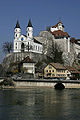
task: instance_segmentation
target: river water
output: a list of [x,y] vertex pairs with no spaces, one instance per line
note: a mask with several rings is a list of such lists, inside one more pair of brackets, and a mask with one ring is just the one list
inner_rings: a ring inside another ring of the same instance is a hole
[[17,89],[12,89],[0,90],[0,120],[80,120],[80,89],[66,89],[59,91],[61,90],[56,90],[52,88],[48,88],[38,87],[40,88],[35,88]]

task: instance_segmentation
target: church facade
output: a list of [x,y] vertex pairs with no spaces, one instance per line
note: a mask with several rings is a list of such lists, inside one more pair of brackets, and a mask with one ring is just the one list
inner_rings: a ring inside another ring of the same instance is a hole
[[21,30],[18,20],[14,31],[14,53],[22,53],[29,52],[42,54],[43,48],[42,43],[36,40],[33,36],[33,27],[31,21],[30,19],[29,22],[27,26],[26,33],[26,35],[21,34]]

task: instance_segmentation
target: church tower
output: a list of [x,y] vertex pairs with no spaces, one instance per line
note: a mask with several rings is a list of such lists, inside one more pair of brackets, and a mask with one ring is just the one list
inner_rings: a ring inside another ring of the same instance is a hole
[[19,39],[21,34],[21,30],[18,20],[17,21],[14,31],[14,52],[20,52],[20,48]]
[[17,39],[19,38],[21,34],[21,30],[18,20],[17,21],[16,26],[14,32],[14,38]]
[[27,38],[31,39],[32,41],[33,37],[33,28],[30,18],[29,20],[27,28],[27,29],[26,33],[27,31],[26,35],[27,33]]

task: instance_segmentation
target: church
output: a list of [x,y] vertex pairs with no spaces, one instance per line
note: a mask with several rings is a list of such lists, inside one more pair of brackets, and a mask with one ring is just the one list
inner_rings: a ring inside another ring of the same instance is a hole
[[29,52],[42,54],[43,49],[42,44],[42,43],[36,40],[33,36],[33,27],[31,21],[32,20],[29,20],[26,30],[26,35],[22,34],[21,35],[21,30],[18,19],[17,22],[14,32],[14,51],[12,52],[16,53],[20,53],[24,52],[22,53]]

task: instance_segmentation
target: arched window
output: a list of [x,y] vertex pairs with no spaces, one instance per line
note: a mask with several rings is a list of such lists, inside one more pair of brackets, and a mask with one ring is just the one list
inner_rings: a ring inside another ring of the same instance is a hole
[[22,43],[21,46],[21,52],[24,52],[24,43]]
[[17,38],[17,33],[16,36]]
[[29,32],[28,35],[29,37]]

